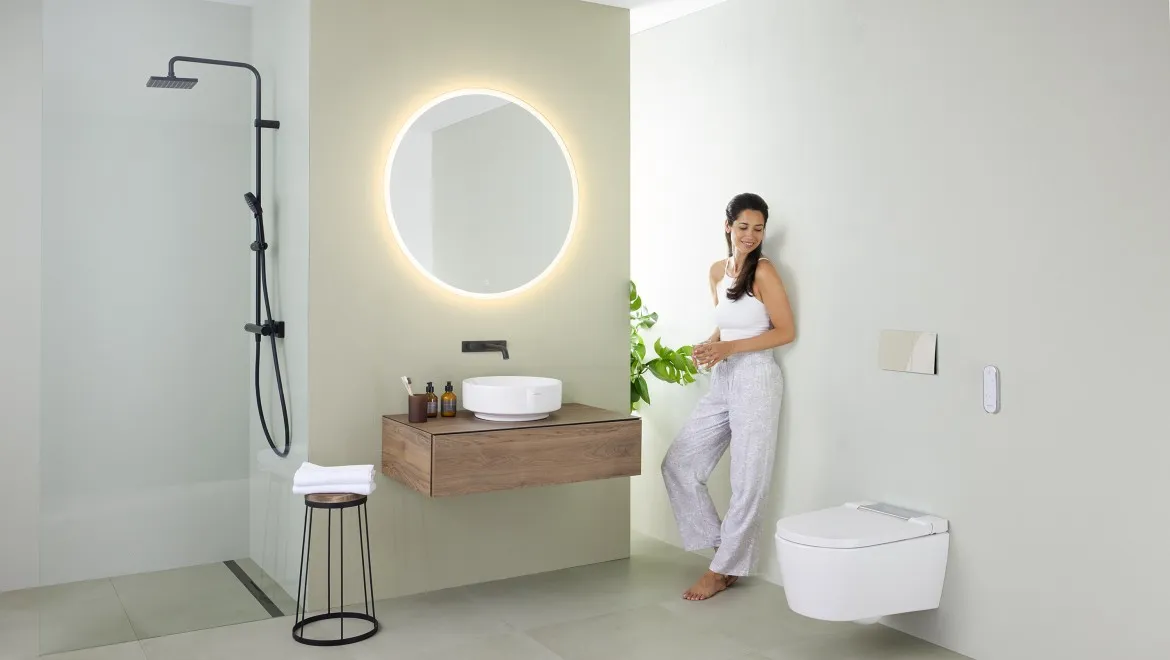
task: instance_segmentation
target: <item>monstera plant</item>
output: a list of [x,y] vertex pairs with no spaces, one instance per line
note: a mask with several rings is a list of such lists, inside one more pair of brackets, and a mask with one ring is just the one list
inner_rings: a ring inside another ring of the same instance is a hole
[[648,312],[639,296],[635,282],[630,281],[630,412],[636,411],[642,402],[650,404],[650,394],[645,374],[648,372],[661,381],[682,385],[694,383],[697,370],[692,359],[693,346],[687,345],[674,350],[663,346],[660,338],[653,343],[653,355],[647,360],[648,351],[645,342],[640,333],[653,327],[658,322],[658,314]]

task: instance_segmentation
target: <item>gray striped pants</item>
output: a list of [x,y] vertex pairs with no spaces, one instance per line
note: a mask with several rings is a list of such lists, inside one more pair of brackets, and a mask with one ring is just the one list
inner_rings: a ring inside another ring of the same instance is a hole
[[[773,468],[783,385],[782,373],[770,350],[734,355],[713,367],[709,391],[701,398],[691,416],[669,448],[661,466],[664,482],[685,549],[691,551],[707,548],[718,548],[709,570],[726,575],[749,575],[757,560],[761,510],[768,495]],[[730,444],[732,496],[726,517],[721,523],[706,486],[707,479]]]

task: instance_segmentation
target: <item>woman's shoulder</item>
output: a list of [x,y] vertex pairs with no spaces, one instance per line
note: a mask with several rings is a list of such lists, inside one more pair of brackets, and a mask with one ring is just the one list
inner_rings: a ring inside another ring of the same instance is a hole
[[721,259],[712,264],[709,269],[709,278],[712,280],[718,280],[723,278],[726,273],[727,260]]
[[757,263],[756,270],[757,277],[762,275],[766,279],[770,279],[778,280],[780,277],[779,272],[771,260],[767,257],[761,256]]

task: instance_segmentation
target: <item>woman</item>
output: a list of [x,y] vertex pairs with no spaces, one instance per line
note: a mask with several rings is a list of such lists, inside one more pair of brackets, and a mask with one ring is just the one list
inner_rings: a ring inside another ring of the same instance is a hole
[[[720,592],[753,569],[757,555],[757,536],[762,505],[769,492],[784,379],[771,349],[794,341],[794,323],[785,288],[775,266],[761,254],[769,208],[760,196],[746,192],[733,198],[726,209],[725,231],[729,257],[712,265],[709,276],[718,327],[709,339],[694,348],[694,360],[699,368],[712,368],[710,387],[669,449],[662,464],[662,475],[685,548],[690,551],[706,548],[717,549],[708,571],[683,596],[689,600],[704,600]],[[721,523],[706,487],[707,479],[730,444],[732,497],[725,521]]]

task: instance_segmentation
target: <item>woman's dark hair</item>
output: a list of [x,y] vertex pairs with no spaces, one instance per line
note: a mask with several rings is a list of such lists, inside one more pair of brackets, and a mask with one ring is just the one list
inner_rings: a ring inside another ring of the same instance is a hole
[[[726,294],[728,299],[735,301],[745,294],[753,296],[754,281],[757,267],[763,246],[762,242],[748,254],[743,265],[732,286],[727,289]],[[742,193],[734,197],[726,207],[726,224],[729,229],[744,211],[751,210],[756,211],[762,214],[766,226],[769,215],[768,205],[760,196],[753,193]],[[728,249],[728,257],[732,257],[734,252],[731,232],[725,232]]]

